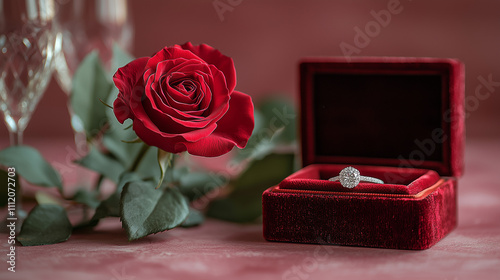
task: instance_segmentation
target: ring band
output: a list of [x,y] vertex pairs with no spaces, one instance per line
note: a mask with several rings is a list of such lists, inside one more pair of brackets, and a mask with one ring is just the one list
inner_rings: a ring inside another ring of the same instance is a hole
[[339,173],[340,174],[327,180],[332,181],[339,181],[343,187],[348,188],[353,188],[357,186],[360,182],[361,181],[369,182],[379,184],[385,184],[382,180],[372,177],[365,176],[361,176],[359,170],[356,169],[352,167],[346,167]]

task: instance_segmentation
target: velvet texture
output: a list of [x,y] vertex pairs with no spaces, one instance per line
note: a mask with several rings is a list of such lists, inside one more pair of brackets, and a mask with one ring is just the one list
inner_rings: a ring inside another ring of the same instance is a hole
[[[457,223],[456,178],[463,172],[464,123],[463,104],[464,95],[463,66],[459,61],[450,59],[412,58],[352,58],[348,61],[344,58],[320,58],[305,61],[300,64],[301,120],[302,160],[306,167],[283,180],[280,184],[265,191],[263,195],[263,220],[264,236],[267,240],[275,241],[345,245],[403,249],[425,249],[430,247],[455,228]],[[361,183],[353,189],[346,189],[337,182],[328,181],[329,177],[337,176],[345,166],[352,166],[358,169],[362,175],[382,179],[386,184]],[[440,176],[451,176],[447,180]]]
[[349,58],[321,58],[304,60],[300,65],[302,160],[304,166],[316,163],[327,163],[393,166],[436,170],[441,176],[459,177],[463,170],[464,124],[464,73],[463,66],[459,61],[451,59],[382,57],[383,58]]
[[263,231],[265,239],[273,241],[346,245],[401,249],[412,249],[419,250],[429,248],[455,228],[457,223],[456,183],[453,179],[441,180],[438,187],[428,194],[421,197],[380,196],[368,195],[356,196],[348,194],[344,195],[322,194],[312,192],[281,192],[278,187],[273,187],[265,191],[263,195]]
[[307,190],[353,193],[399,194],[414,195],[420,192],[434,184],[441,178],[435,171],[422,169],[409,169],[389,167],[369,166],[352,166],[360,171],[360,175],[377,178],[383,180],[385,184],[375,184],[361,181],[359,185],[352,189],[345,188],[337,181],[329,181],[328,179],[337,175],[346,165],[313,164],[302,169],[284,179],[279,185],[280,189]]

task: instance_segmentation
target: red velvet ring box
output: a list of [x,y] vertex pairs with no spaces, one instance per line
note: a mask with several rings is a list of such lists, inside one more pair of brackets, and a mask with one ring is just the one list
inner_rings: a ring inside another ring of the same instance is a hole
[[[464,72],[462,63],[452,59],[416,58],[352,58],[348,61],[344,58],[310,59],[300,63],[301,128],[302,162],[305,167],[263,193],[263,225],[264,237],[270,241],[331,244],[402,249],[425,249],[431,247],[457,226],[457,215],[456,178],[461,175],[463,167],[464,129]],[[386,183],[380,184],[362,182],[354,189],[347,189],[337,181],[327,181],[348,166],[352,166],[359,170],[361,175],[379,178]]]

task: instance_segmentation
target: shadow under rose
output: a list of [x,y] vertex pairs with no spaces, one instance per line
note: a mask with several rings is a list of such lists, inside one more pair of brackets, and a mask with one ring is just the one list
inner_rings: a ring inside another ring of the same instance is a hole
[[138,240],[128,241],[126,231],[121,226],[119,218],[106,218],[101,220],[97,226],[93,228],[84,228],[73,231],[72,235],[68,241],[79,242],[84,242],[90,244],[100,244],[134,246],[141,246],[145,244],[150,244],[160,242],[168,242],[169,238],[168,232],[163,232],[147,236]]

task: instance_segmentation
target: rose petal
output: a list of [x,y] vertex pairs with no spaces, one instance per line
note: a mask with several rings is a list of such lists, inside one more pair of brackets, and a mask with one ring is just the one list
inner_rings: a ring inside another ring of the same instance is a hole
[[151,71],[155,73],[155,82],[158,82],[160,78],[173,72],[178,72],[179,69],[183,67],[183,65],[197,62],[200,60],[188,60],[183,58],[180,58],[176,59],[172,59],[159,62],[154,71],[150,69],[147,70]]
[[232,59],[223,55],[217,50],[207,45],[193,46],[190,42],[180,46],[166,47],[149,58],[144,58],[123,67],[114,75],[114,81],[120,92],[114,103],[117,119],[122,122],[127,118],[134,119],[134,129],[139,137],[147,144],[175,153],[187,151],[194,155],[212,157],[228,153],[235,145],[241,148],[246,145],[254,127],[253,112],[253,105],[249,96],[239,92],[233,92],[236,82],[236,75]]
[[217,122],[217,128],[212,135],[216,135],[229,140],[234,143],[240,148],[244,148],[246,145],[253,131],[254,125],[254,107],[250,96],[246,94],[236,91],[234,91],[229,102],[229,109],[225,115]]
[[175,117],[176,118],[183,120],[191,120],[195,121],[199,119],[205,119],[205,117],[201,115],[202,114],[198,111],[183,111],[173,107],[168,103],[163,102],[163,100],[157,96],[153,96],[150,101],[152,107],[156,110],[166,113]]
[[234,143],[226,139],[212,134],[211,135],[196,142],[188,143],[181,142],[176,144],[174,148],[181,150],[187,150],[190,154],[199,156],[210,157],[215,157],[220,156],[227,153],[232,150],[235,145]]
[[[225,85],[225,79],[223,73],[216,68],[212,65],[209,67],[211,75],[208,76],[207,84],[202,84],[200,85],[202,89],[200,92],[202,92],[206,95],[203,99],[200,105],[200,109],[204,109],[204,106],[209,106],[203,114],[204,117],[217,121],[220,119],[227,110],[230,97],[231,96],[227,93],[227,89]],[[173,101],[174,100],[169,99],[167,94],[165,94],[167,98],[168,104],[175,108],[177,107]],[[167,89],[167,92],[172,92],[177,91],[171,87]],[[217,92],[217,95],[212,93]]]
[[119,89],[120,93],[128,97],[127,94],[131,93],[131,90],[135,85],[142,75],[144,71],[145,66],[147,63],[149,58],[143,57],[134,60],[122,67],[117,70],[113,77],[113,80],[117,88]]
[[[193,85],[195,92],[189,92],[183,93],[177,88],[171,87],[168,83],[168,77],[162,81],[162,86],[160,90],[161,92],[161,98],[158,98],[162,101],[161,104],[169,105],[172,104],[175,108],[184,112],[190,112],[199,110],[199,105],[205,94],[200,90],[199,82],[191,80],[187,81]],[[172,93],[175,95],[181,95],[188,98],[188,103],[179,102],[176,100],[171,98]]]
[[165,47],[165,48],[158,52],[148,60],[148,62],[146,66],[146,69],[151,69],[156,71],[156,68],[159,63],[166,60],[178,59],[182,58],[187,59],[193,59],[201,61],[203,61],[202,59],[190,51],[179,48],[167,47]]
[[188,42],[180,46],[183,49],[188,50],[195,54],[208,63],[214,65],[223,72],[226,79],[229,92],[233,92],[236,85],[236,73],[233,60],[231,58],[224,55],[219,51],[208,45],[202,44],[198,46],[194,46],[189,42]]
[[133,124],[133,128],[139,138],[143,140],[147,144],[151,146],[155,146],[169,152],[176,153],[182,152],[188,149],[184,146],[175,144],[181,143],[190,142],[188,141],[194,142],[207,137],[209,135],[216,129],[216,125],[214,124],[203,129],[194,130],[186,133],[180,134],[176,133],[172,134],[164,132],[150,126],[139,120],[135,120]]
[[[141,132],[136,132],[139,137],[144,141],[143,135],[146,137],[155,137],[156,141],[161,141],[161,139],[170,141],[173,138],[178,139],[175,141],[197,141],[197,140],[207,136],[216,129],[215,121],[207,120],[206,124],[199,125],[195,128],[190,128],[184,125],[179,125],[175,119],[161,112],[152,110],[151,104],[145,98],[143,106],[138,106],[134,111],[135,115],[134,124],[134,131],[136,128],[136,123],[140,123],[137,127]],[[193,125],[197,124],[193,122]]]
[[[148,88],[146,94],[152,102],[153,107],[161,112],[164,112],[182,120],[200,119],[204,119],[206,117],[202,116],[203,110],[199,110],[199,103],[205,98],[205,93],[201,91],[197,92],[198,96],[197,99],[193,101],[195,103],[189,104],[181,103],[176,101],[171,98],[168,92],[177,92],[177,89],[167,86],[167,93],[163,89],[161,94],[162,98],[157,97],[153,91],[152,94]],[[211,94],[207,95],[211,97]]]
[[195,82],[191,76],[182,75],[181,73],[173,73],[171,76],[165,77],[165,88],[162,87],[162,91],[165,97],[171,105],[172,100],[173,101],[178,104],[193,104],[193,100],[198,96],[195,94],[201,92],[199,91],[187,95],[181,92],[176,86],[180,81],[185,80],[190,80],[193,82]]
[[146,114],[142,118],[142,120],[151,119],[155,126],[159,127],[160,131],[167,132],[172,132],[185,133],[190,131],[194,129],[201,129],[215,122],[219,119],[204,118],[196,119],[184,119],[178,118],[174,116],[176,113],[173,108],[168,108],[164,111],[160,110],[148,100],[142,103]]
[[217,115],[220,111],[220,107],[223,106],[225,107],[228,103],[230,98],[230,94],[227,90],[225,78],[222,72],[218,70],[215,66],[211,65],[210,69],[211,71],[211,77],[207,82],[208,88],[210,88],[212,92],[212,99],[205,115]]
[[142,121],[136,120],[133,123],[133,128],[138,137],[145,143],[150,146],[154,146],[171,153],[178,153],[186,151],[187,149],[180,147],[176,148],[175,144],[179,141],[183,141],[182,137],[177,135],[166,139],[159,134],[157,130],[152,130],[145,125]]
[[114,74],[113,79],[115,86],[118,88],[119,92],[118,96],[113,105],[114,107],[114,113],[120,123],[122,123],[129,118],[133,118],[133,114],[129,107],[129,100],[135,87],[141,87],[141,84],[137,83],[141,81],[142,74],[149,58],[143,57],[132,61],[126,65],[118,69],[116,73]]
[[177,146],[185,146],[188,152],[193,155],[209,157],[213,157],[222,155],[230,151],[235,145],[241,148],[245,147],[252,132],[254,127],[253,106],[250,96],[247,95],[240,92],[235,91],[231,96],[230,106],[228,112],[217,123],[217,129],[207,137],[192,143],[178,143],[176,146],[177,149],[184,149]]
[[120,97],[119,97],[114,101],[113,106],[113,111],[117,119],[120,123],[123,123],[126,119],[133,118],[133,115],[129,107],[125,101]]

